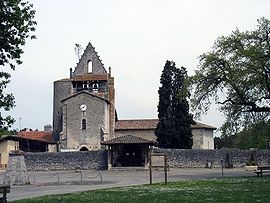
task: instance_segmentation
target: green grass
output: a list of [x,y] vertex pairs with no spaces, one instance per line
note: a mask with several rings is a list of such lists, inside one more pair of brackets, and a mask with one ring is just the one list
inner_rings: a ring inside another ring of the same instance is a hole
[[238,178],[213,179],[211,180],[191,180],[187,181],[171,182],[166,185],[162,184],[147,185],[106,189],[84,192],[67,194],[46,196],[16,201],[13,203],[32,203],[36,202],[49,203],[69,203],[104,202],[181,202],[270,202],[270,176],[261,178],[252,177]]

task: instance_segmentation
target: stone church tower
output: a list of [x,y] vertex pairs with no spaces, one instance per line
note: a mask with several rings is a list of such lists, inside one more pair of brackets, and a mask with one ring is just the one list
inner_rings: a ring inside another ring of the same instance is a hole
[[60,142],[60,149],[65,150],[91,150],[100,149],[100,142],[114,137],[115,123],[115,100],[114,79],[111,75],[111,69],[108,74],[98,55],[93,46],[89,43],[74,70],[70,69],[70,78],[66,79],[62,79],[54,82],[53,111],[53,132],[54,140]]

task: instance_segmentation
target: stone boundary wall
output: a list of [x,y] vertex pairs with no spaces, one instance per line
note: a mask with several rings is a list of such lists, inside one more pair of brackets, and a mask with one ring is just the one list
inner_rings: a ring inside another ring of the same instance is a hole
[[250,150],[228,149],[211,150],[195,149],[164,149],[154,148],[152,153],[165,153],[168,157],[168,162],[170,167],[175,168],[179,167],[180,168],[185,168],[189,167],[194,168],[201,168],[209,166],[209,162],[212,167],[221,167],[221,160],[223,160],[224,167],[232,168],[237,168],[244,167],[247,161],[250,161],[253,157],[258,166],[270,166],[270,150]]
[[107,150],[99,150],[95,151],[88,151],[68,152],[36,153],[24,153],[23,155],[25,159],[26,166],[28,171],[44,171],[65,170],[74,170],[79,168],[84,170],[89,169],[95,169],[97,170],[106,169],[108,164],[107,165],[108,154]]
[[[154,148],[152,153],[162,153],[167,154],[169,166],[173,168],[200,168],[209,167],[209,162],[212,167],[221,167],[221,162],[219,161],[223,159],[224,167],[240,168],[245,166],[247,161],[250,161],[253,157],[256,163],[260,166],[270,166],[270,150],[248,150],[226,149],[214,150],[192,149],[164,149]],[[43,153],[27,153],[15,154],[9,157],[17,158],[15,156],[23,156],[27,171],[42,171],[65,170],[73,170],[77,169],[90,170],[88,169],[100,170],[107,169],[108,161],[108,150],[98,150],[96,151],[90,151],[82,152],[84,151],[72,152],[55,152],[51,153],[47,152]]]

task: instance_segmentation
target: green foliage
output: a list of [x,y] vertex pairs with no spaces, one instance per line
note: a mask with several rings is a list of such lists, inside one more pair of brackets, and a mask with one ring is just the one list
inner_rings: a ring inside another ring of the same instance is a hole
[[220,105],[220,110],[226,115],[226,122],[223,129],[232,132],[236,132],[243,127],[269,118],[270,106],[270,29],[270,21],[264,18],[258,19],[258,26],[256,30],[241,32],[237,29],[228,36],[222,36],[217,39],[211,51],[200,56],[200,61],[199,68],[191,79],[194,90],[192,101],[192,107],[197,110],[197,114],[206,113],[213,100]]
[[0,129],[0,137],[8,135],[16,135],[19,133],[15,130],[10,130]]
[[[30,35],[35,29],[36,22],[33,20],[35,12],[32,8],[33,6],[26,1],[20,0],[1,0],[0,3],[0,67],[4,67],[7,65],[9,65],[13,71],[15,68],[15,64],[21,64],[22,62],[20,59],[23,52],[21,46],[25,45],[26,38],[35,38],[35,35]],[[9,82],[10,74],[6,72],[0,71],[0,109],[7,111],[14,107],[15,103],[13,94],[9,93],[10,94],[5,93],[4,90]],[[10,127],[13,122],[14,124],[14,119],[9,116],[5,117],[0,112],[0,129]]]
[[185,68],[181,67],[180,69],[176,68],[175,63],[170,61],[166,61],[160,80],[161,86],[159,89],[159,97],[158,114],[159,122],[155,131],[159,145],[163,148],[182,148],[184,149],[191,148],[193,143],[191,130],[191,126],[194,122],[191,114],[189,114],[189,105],[187,99],[189,97],[189,93],[187,89],[187,73]]
[[242,130],[242,131],[231,135],[227,134],[222,134],[220,138],[215,138],[214,143],[215,141],[216,148],[220,148],[224,147],[231,148],[248,149],[252,148],[265,149],[267,148],[267,141],[270,141],[270,121],[264,122],[266,121],[261,121],[261,122],[250,125]]
[[251,177],[241,178],[213,179],[209,180],[190,180],[186,181],[170,182],[165,186],[164,183],[160,183],[151,185],[146,185],[105,189],[95,190],[84,192],[46,196],[14,201],[14,203],[34,203],[38,202],[47,203],[57,202],[66,203],[74,203],[72,202],[80,203],[109,202],[113,203],[138,202],[170,202],[227,202],[269,202],[270,196],[269,190],[270,184],[270,176],[265,176],[262,178]]

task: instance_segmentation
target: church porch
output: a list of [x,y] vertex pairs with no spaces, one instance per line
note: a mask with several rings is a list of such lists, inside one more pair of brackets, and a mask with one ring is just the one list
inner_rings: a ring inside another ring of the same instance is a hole
[[113,167],[146,167],[148,163],[148,158],[150,147],[151,146],[157,146],[157,142],[144,139],[134,136],[130,135],[127,135],[123,136],[108,140],[101,143],[103,145],[107,145],[108,147],[108,169],[112,168]]

